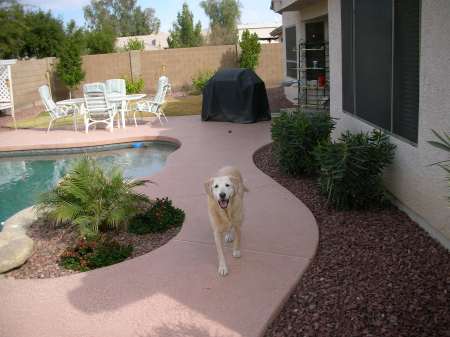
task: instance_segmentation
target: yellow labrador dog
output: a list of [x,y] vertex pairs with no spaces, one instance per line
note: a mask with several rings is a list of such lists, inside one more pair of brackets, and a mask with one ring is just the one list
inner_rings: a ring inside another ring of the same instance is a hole
[[218,271],[219,275],[224,276],[228,274],[228,270],[223,251],[223,245],[224,233],[226,242],[233,242],[233,257],[238,258],[241,256],[240,248],[241,232],[241,226],[244,218],[243,201],[244,192],[248,192],[248,190],[244,185],[241,174],[237,168],[229,166],[220,169],[215,176],[205,182],[205,188],[207,195],[209,216],[214,235],[215,242],[217,250],[219,263]]

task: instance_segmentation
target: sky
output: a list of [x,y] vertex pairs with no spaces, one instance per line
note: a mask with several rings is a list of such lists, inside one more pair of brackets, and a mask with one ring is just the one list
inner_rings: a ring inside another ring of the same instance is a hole
[[[204,29],[208,27],[209,21],[199,4],[200,0],[138,0],[138,4],[143,8],[151,7],[155,9],[156,15],[161,21],[161,26],[160,31],[169,31],[176,18],[177,13],[181,10],[183,2],[187,2],[194,15],[195,22],[200,20]],[[61,18],[66,22],[74,19],[80,27],[84,25],[83,6],[89,4],[90,0],[22,0],[21,2],[28,5],[45,10],[51,10],[54,15]],[[281,16],[270,10],[270,0],[240,0],[241,6],[241,24],[258,23],[281,23]]]

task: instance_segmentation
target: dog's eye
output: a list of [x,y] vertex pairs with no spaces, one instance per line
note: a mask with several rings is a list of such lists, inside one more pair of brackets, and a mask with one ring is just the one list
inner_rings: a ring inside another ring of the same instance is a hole
[[220,187],[216,184],[214,187],[215,188],[216,188]]
[[228,184],[224,185],[227,187],[230,187],[230,185]]

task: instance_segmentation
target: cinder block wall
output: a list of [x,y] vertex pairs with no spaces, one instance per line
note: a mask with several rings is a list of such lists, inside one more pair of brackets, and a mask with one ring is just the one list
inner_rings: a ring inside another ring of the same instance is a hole
[[[133,78],[143,78],[145,82],[145,93],[152,93],[156,90],[157,80],[163,73],[168,76],[174,90],[180,90],[192,84],[192,78],[202,71],[214,71],[221,68],[238,67],[238,47],[234,45],[226,46],[210,46],[194,48],[186,48],[149,51],[139,51],[83,56],[83,68],[86,74],[84,83],[103,81],[107,79],[128,77]],[[20,116],[20,109],[40,105],[40,100],[37,89],[40,85],[47,84],[51,86],[53,95],[55,100],[68,98],[69,94],[67,89],[58,79],[54,71],[57,59],[53,58],[46,58],[37,60],[18,61],[12,68],[14,96],[18,116]],[[256,72],[265,82],[267,87],[279,86],[283,78],[282,57],[282,44],[264,44],[262,48],[259,63]],[[81,95],[81,86],[71,94],[76,97]]]

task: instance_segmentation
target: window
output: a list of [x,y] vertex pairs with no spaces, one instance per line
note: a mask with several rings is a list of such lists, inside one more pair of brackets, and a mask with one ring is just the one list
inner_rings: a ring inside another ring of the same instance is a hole
[[296,47],[297,49],[296,34],[296,26],[294,26],[285,28],[286,62],[286,72],[288,77],[297,78],[297,54]]
[[419,95],[419,63],[420,41],[420,0],[341,0],[342,38],[342,60],[343,110],[356,115],[380,127],[403,137],[413,142],[417,142]]

